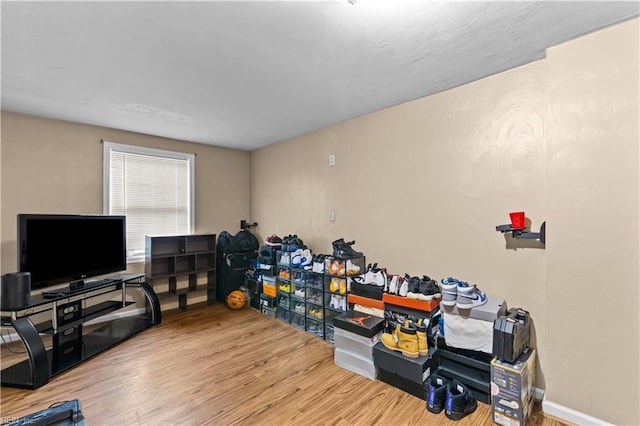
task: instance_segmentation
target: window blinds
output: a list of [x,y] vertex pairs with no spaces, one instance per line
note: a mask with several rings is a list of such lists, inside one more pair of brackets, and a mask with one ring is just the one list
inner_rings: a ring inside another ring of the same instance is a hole
[[192,233],[192,186],[191,182],[192,170],[192,158],[183,158],[185,154],[175,153],[177,156],[168,156],[166,151],[159,151],[163,155],[153,155],[153,150],[148,150],[144,153],[132,146],[130,151],[123,149],[109,149],[109,173],[108,184],[109,188],[108,213],[127,215],[127,248],[129,260],[142,260],[145,252],[145,235],[182,235]]

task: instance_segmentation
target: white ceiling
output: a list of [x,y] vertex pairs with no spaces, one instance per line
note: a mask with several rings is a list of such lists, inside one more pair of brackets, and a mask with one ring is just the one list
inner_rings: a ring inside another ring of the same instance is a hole
[[640,14],[638,1],[614,2],[450,2],[407,0],[359,0],[354,6],[331,1],[65,2],[2,2],[2,109],[208,144],[250,150],[413,99],[419,98],[542,58],[546,48]]

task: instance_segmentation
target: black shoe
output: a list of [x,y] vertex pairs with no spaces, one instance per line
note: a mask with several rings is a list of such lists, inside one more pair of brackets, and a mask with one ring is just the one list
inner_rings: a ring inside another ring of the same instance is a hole
[[477,407],[477,402],[475,396],[469,392],[467,388],[455,378],[452,382],[447,384],[447,394],[445,406],[445,416],[452,420],[459,420],[475,411]]
[[427,410],[436,414],[440,413],[444,408],[447,392],[447,386],[446,379],[436,374],[432,374],[429,379],[428,392],[426,403]]
[[435,298],[441,298],[441,293],[440,289],[437,284],[436,281],[425,275],[423,277],[419,282],[419,291],[418,298],[419,300],[430,301]]
[[420,294],[420,286],[421,282],[420,278],[416,277],[411,277],[407,274],[405,274],[405,280],[408,284],[408,288],[407,297],[411,299],[418,299]]
[[355,251],[351,246],[355,243],[355,241],[345,242],[343,238],[341,238],[332,242],[333,248],[333,256],[335,259],[342,260],[353,259],[363,257],[363,253]]

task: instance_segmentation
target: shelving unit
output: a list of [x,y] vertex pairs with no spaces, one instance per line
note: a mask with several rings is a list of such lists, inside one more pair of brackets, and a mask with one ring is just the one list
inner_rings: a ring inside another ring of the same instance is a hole
[[291,253],[278,250],[276,253],[276,284],[277,298],[276,317],[286,323],[291,323],[291,312],[293,308],[290,294],[292,290],[290,280],[291,275],[290,260]]
[[347,310],[348,306],[347,298],[349,291],[349,277],[364,272],[365,266],[365,257],[346,260],[340,260],[329,257],[325,259],[323,284],[324,294],[324,332],[325,340],[333,343],[334,326],[333,319]]
[[277,318],[283,321],[333,343],[333,318],[347,310],[348,305],[347,300],[349,276],[364,271],[365,263],[364,257],[347,260],[326,259],[324,273],[310,271],[298,266],[291,265],[291,252],[277,250],[276,257]]
[[[2,386],[36,389],[44,385],[52,378],[148,328],[161,322],[161,314],[159,302],[152,288],[143,280],[144,274],[121,275],[111,279],[93,282],[80,288],[61,289],[58,296],[49,299],[39,294],[32,296],[29,305],[17,311],[5,311],[10,315],[2,317],[2,325],[12,327],[19,336],[25,347],[25,360],[3,369],[1,375]],[[124,309],[133,304],[128,294],[130,289],[136,290],[145,296],[145,308],[143,314],[107,319],[100,328],[84,327],[87,322]],[[52,346],[46,348],[43,342],[42,334],[51,334]],[[106,297],[111,300],[103,301]]]
[[[189,295],[206,293],[206,299],[208,303],[213,303],[216,298],[216,234],[202,234],[200,235],[163,236],[145,236],[145,272],[147,281],[153,288],[155,280],[156,292],[161,300],[165,301],[177,299],[179,308],[186,309],[189,304]],[[160,291],[158,283],[166,280],[168,284],[166,289]],[[201,279],[206,278],[204,283]]]

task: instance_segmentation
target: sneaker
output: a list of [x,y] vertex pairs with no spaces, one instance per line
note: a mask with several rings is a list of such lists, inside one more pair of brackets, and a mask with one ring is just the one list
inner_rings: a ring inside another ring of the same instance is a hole
[[346,275],[357,275],[360,270],[360,266],[352,262],[350,258],[346,262]]
[[265,245],[266,245],[270,247],[275,247],[280,248],[282,245],[282,239],[276,235],[274,234],[273,234],[265,240]]
[[303,249],[300,261],[300,266],[307,270],[311,269],[311,267],[313,259],[311,253],[309,249]]
[[422,279],[420,279],[419,284],[419,289],[420,291],[418,295],[418,300],[430,301],[435,298],[440,298],[441,296],[440,289],[435,281],[428,276],[424,275]]
[[351,259],[363,257],[363,253],[355,251],[351,246],[356,243],[355,241],[345,242],[343,238],[341,238],[332,242],[333,249],[333,257],[342,260]]
[[458,293],[457,296],[456,305],[458,309],[470,309],[479,306],[483,305],[487,300],[485,293],[480,290],[474,285],[470,285],[464,282],[460,282],[457,289]]
[[333,277],[330,282],[329,289],[332,293],[338,293],[340,289],[340,279]]
[[445,378],[436,374],[432,374],[429,379],[428,383],[428,394],[426,402],[426,407],[428,411],[437,414],[441,412],[444,408],[447,395],[447,384]]
[[335,310],[339,309],[339,303],[340,305],[339,299],[337,295],[332,294],[331,296],[330,305],[329,303],[330,308],[337,309]]
[[467,388],[461,383],[455,379],[447,385],[447,394],[445,404],[445,416],[452,420],[459,420],[475,411],[477,407],[477,402],[475,396],[469,392]]
[[290,254],[287,252],[283,252],[280,257],[279,264],[285,266],[289,266],[290,262]]
[[339,309],[343,311],[345,311],[347,310],[346,303],[346,296],[341,296],[343,297],[338,296],[339,300]]
[[456,306],[457,300],[459,279],[451,277],[441,279],[442,299],[441,303],[446,306]]
[[324,255],[320,254],[316,256],[315,256],[313,260],[313,266],[312,271],[318,273],[324,273]]
[[291,253],[291,265],[294,266],[300,266],[301,262],[302,256],[304,252],[302,249],[297,249]]
[[335,275],[344,276],[345,274],[345,262],[340,260],[335,259],[331,259],[329,263],[329,272],[331,275]]
[[399,288],[398,283],[398,275],[394,275],[390,277],[388,291],[391,294],[397,295],[398,293]]
[[338,279],[339,281],[339,293],[343,295],[345,295],[347,291],[347,280],[345,279]]
[[407,274],[405,274],[405,282],[407,282],[408,288],[407,292],[406,297],[410,299],[417,299],[420,294],[420,279],[417,277],[411,277]]
[[387,278],[386,269],[383,268],[379,269],[376,268],[371,274],[370,281],[368,284],[374,285],[380,287],[385,287],[385,286],[387,282]]
[[281,250],[285,251],[289,251],[289,243],[292,237],[292,235],[290,234],[286,236],[282,239],[281,248]]
[[399,277],[399,281],[401,281],[398,291],[398,295],[404,297],[406,297],[408,293],[408,283],[406,279],[400,278]]

